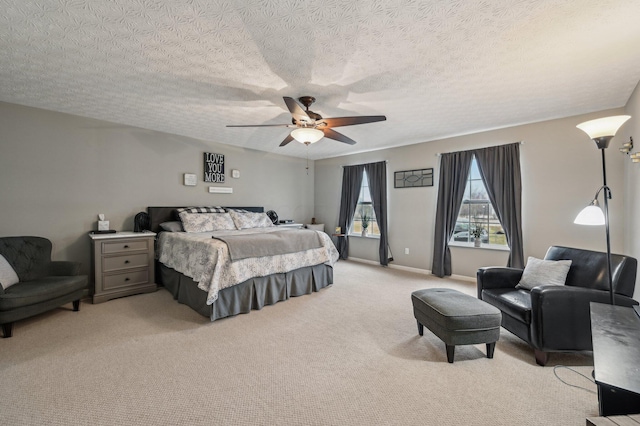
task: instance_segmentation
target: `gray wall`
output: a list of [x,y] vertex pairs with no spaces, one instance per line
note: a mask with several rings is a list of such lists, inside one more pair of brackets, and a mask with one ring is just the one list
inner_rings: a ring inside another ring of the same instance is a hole
[[[624,223],[625,241],[624,252],[640,260],[640,224],[638,219],[640,216],[640,163],[632,163],[630,159],[625,156],[623,169],[624,173],[624,183],[625,191],[620,195],[624,200],[624,213],[625,211]],[[635,147],[633,152],[640,152],[640,83],[639,83],[629,100],[624,112],[632,117],[623,127],[616,137],[620,143],[629,141],[630,136],[634,138]],[[640,301],[640,276],[636,282],[635,299]]]
[[[112,229],[132,231],[134,214],[145,210],[147,206],[206,205],[262,206],[277,211],[280,217],[308,223],[314,212],[314,178],[312,166],[307,176],[305,159],[282,156],[104,122],[97,120],[4,103],[0,103],[0,236],[37,235],[53,240],[55,260],[77,260],[82,262],[85,274],[89,271],[90,251],[88,232],[96,228],[97,213],[105,213]],[[226,184],[207,184],[203,182],[203,152],[225,154]],[[208,186],[233,186],[233,194],[208,194]],[[199,179],[196,187],[183,186],[183,173],[195,173]],[[239,179],[230,178],[230,169],[238,169],[241,174]]]
[[[414,145],[316,161],[315,213],[318,220],[322,221],[331,229],[336,226],[339,210],[342,166],[387,160],[388,182],[389,238],[396,265],[431,270],[433,250],[433,235],[439,172],[438,153],[442,153],[521,141],[521,157],[523,188],[523,232],[525,261],[527,256],[542,257],[550,245],[564,245],[602,251],[606,250],[604,227],[576,226],[573,221],[577,213],[588,204],[602,183],[601,154],[593,142],[576,125],[586,120],[625,113],[622,108],[577,116],[457,137]],[[634,225],[635,238],[626,238],[629,224],[640,209],[640,200],[638,196],[638,164],[629,171],[630,161],[617,150],[624,141],[623,135],[630,125],[637,129],[639,120],[626,123],[607,151],[607,176],[613,195],[610,205],[612,251],[620,253],[635,252],[637,258],[640,250],[638,223]],[[479,266],[506,265],[507,253],[495,250],[460,247],[451,247],[453,275],[474,277]],[[434,187],[393,189],[393,171],[434,167],[435,178]],[[378,239],[350,237],[350,257],[378,261]],[[634,104],[636,110],[640,110],[640,101],[636,92]],[[634,192],[634,198],[623,195],[630,190]],[[627,174],[629,190],[625,188],[625,169]],[[410,255],[404,255],[404,248],[409,248]]]
[[[53,240],[55,259],[81,260],[85,273],[89,270],[89,240],[86,234],[96,227],[97,213],[104,213],[115,230],[133,230],[133,215],[151,205],[260,205],[277,211],[280,217],[307,223],[313,216],[330,231],[336,226],[340,199],[342,165],[388,160],[389,229],[395,265],[430,270],[438,173],[438,153],[513,142],[523,140],[522,151],[525,256],[542,257],[549,245],[561,244],[599,250],[605,250],[603,228],[577,226],[572,223],[577,212],[586,205],[602,183],[600,155],[594,144],[575,125],[586,120],[614,114],[627,113],[633,117],[620,131],[607,152],[608,182],[614,197],[611,201],[612,251],[640,257],[640,226],[636,219],[640,210],[640,165],[632,163],[616,149],[630,136],[640,135],[640,91],[637,87],[625,108],[606,111],[390,149],[317,161],[306,175],[306,160],[270,154],[27,107],[0,102],[0,235],[41,235]],[[479,266],[506,264],[507,253],[492,250],[452,247],[454,275],[473,277]],[[203,180],[202,152],[222,153],[226,155],[227,186],[233,186],[234,194],[209,194]],[[427,188],[393,189],[393,171],[434,167],[436,179],[434,186]],[[376,261],[378,241],[370,238],[351,238],[351,256]],[[197,187],[184,187],[181,176],[187,172],[197,173]],[[230,169],[240,169],[241,179],[229,178]],[[404,247],[411,249],[409,255],[404,254]],[[640,293],[637,285],[636,300]]]

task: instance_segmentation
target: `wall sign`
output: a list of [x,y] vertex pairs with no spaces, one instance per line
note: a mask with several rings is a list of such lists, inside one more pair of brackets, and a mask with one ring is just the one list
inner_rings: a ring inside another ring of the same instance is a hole
[[189,173],[185,173],[184,176],[184,185],[187,186],[196,186],[197,184],[197,179],[196,174]]
[[224,162],[224,155],[220,154],[210,153],[204,153],[204,182],[221,183],[225,183]]
[[427,169],[400,171],[394,172],[394,188],[422,187],[427,186],[433,186],[433,168],[427,168]]

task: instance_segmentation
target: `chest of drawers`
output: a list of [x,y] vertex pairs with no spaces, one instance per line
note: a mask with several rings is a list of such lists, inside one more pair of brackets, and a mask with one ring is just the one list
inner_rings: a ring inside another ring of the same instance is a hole
[[94,284],[93,303],[100,303],[111,299],[135,294],[155,291],[157,287],[154,272],[154,243],[155,233],[118,232],[113,234],[90,234],[92,241],[92,261]]

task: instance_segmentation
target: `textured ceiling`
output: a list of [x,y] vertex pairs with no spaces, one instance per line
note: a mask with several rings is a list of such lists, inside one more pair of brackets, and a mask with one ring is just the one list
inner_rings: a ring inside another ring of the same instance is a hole
[[289,123],[291,118],[281,97],[312,95],[318,99],[311,109],[326,117],[386,114],[387,121],[337,129],[359,143],[351,146],[325,138],[308,149],[309,158],[316,159],[421,142],[456,135],[623,106],[640,79],[640,0],[345,0],[0,0],[0,100],[274,153],[306,157],[307,147],[294,142],[282,148],[278,146],[291,130],[284,128],[225,128],[227,124]]

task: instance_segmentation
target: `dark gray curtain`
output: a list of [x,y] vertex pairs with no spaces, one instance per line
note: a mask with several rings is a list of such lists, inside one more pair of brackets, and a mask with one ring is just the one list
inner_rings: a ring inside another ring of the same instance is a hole
[[448,243],[453,234],[468,178],[473,155],[470,151],[441,154],[438,196],[434,235],[434,245],[432,273],[438,277],[451,276],[451,255]]
[[365,164],[364,167],[368,177],[370,194],[377,222],[380,232],[379,257],[381,266],[387,266],[390,260],[392,260],[389,256],[388,244],[387,203],[387,192],[386,169],[386,161],[381,162]]
[[345,237],[337,237],[337,248],[341,259],[347,259],[349,247],[348,231],[354,216],[361,187],[363,177],[364,165],[357,165],[353,166],[343,166],[342,192],[338,225],[341,227],[341,232]]
[[519,143],[505,145],[474,150],[480,173],[488,193],[488,195],[506,235],[507,242],[510,248],[510,254],[507,266],[517,268],[524,268],[521,211],[521,196],[522,190],[519,154]]

